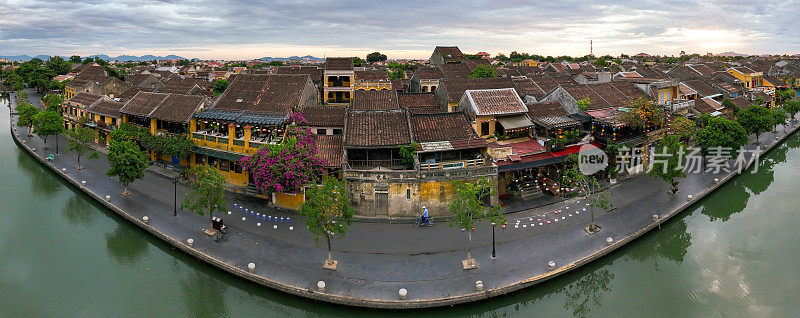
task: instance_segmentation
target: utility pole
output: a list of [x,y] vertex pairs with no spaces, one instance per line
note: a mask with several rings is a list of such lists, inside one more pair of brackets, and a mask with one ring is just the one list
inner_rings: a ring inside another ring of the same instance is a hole
[[593,42],[594,41],[590,40],[590,56],[593,56]]

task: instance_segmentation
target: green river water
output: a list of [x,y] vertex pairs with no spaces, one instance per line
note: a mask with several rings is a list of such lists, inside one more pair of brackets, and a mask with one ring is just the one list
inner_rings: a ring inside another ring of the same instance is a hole
[[414,311],[384,312],[325,304],[281,293],[235,277],[186,255],[123,220],[71,187],[16,146],[10,136],[7,106],[9,101],[3,98],[0,102],[0,255],[0,317],[289,317],[424,316],[533,317],[800,317],[800,192],[800,135],[795,135],[765,156],[758,173],[739,176],[665,225],[600,260],[550,281],[512,294],[462,306]]

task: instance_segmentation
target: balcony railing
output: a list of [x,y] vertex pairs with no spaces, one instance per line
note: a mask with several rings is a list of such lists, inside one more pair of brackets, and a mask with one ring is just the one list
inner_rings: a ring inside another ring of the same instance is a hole
[[485,165],[485,161],[484,157],[479,159],[463,160],[453,161],[449,161],[426,163],[420,163],[420,170],[427,171],[435,170],[456,169],[470,167],[474,167],[481,166]]
[[689,108],[694,106],[695,102],[694,100],[690,100],[688,101],[682,101],[669,103],[666,105],[668,109],[672,112],[678,112]]
[[387,159],[385,160],[348,160],[348,164],[351,169],[368,169],[380,167],[391,168],[398,168],[403,167],[405,170],[409,165],[403,162],[403,159]]
[[219,136],[209,135],[209,134],[194,132],[196,133],[192,133],[192,141],[199,146],[243,154],[252,155],[261,148],[271,143],[250,140],[248,148],[243,138],[234,138],[231,145],[229,143],[230,137],[225,135]]

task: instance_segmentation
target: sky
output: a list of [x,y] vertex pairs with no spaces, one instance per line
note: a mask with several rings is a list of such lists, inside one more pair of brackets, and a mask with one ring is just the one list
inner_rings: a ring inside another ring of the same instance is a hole
[[187,0],[107,0],[0,0],[0,55],[82,55],[99,54],[116,55],[174,54],[189,58],[214,59],[245,59],[312,55],[317,57],[334,56],[363,56],[377,50],[392,58],[428,58],[436,45],[457,45],[466,53],[488,52],[493,55],[515,51],[554,56],[563,55],[582,56],[589,53],[589,41],[593,40],[595,56],[641,53],[675,55],[682,51],[689,53],[720,53],[730,51],[751,54],[800,54],[800,0],[778,1],[709,1],[675,0],[665,1],[625,0],[606,3],[595,1],[488,1],[466,0],[448,2],[432,1],[303,1]]

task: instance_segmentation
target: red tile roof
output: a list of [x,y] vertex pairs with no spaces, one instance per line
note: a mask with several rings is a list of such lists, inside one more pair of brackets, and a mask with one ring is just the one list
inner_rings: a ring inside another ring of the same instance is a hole
[[363,148],[376,147],[392,147],[402,145],[407,145],[411,143],[411,139],[406,112],[401,110],[393,111],[348,111],[347,115],[345,137],[343,145],[346,147]]
[[350,57],[326,57],[325,68],[327,70],[353,70],[353,59]]
[[273,115],[287,115],[300,105],[307,84],[311,85],[308,75],[259,75],[239,74],[231,83],[224,93],[219,98],[212,108],[216,110],[243,111],[260,114]]
[[101,99],[102,99],[102,96],[89,93],[85,92],[79,92],[67,101],[85,107],[87,107]]
[[340,136],[315,135],[314,142],[317,149],[317,157],[318,157],[324,160],[323,166],[327,168],[340,168],[342,163],[343,151],[343,136],[339,135]]
[[448,103],[458,103],[466,90],[494,89],[509,88],[514,88],[516,87],[510,78],[503,78],[499,77],[497,78],[447,78],[442,80],[439,90],[443,90],[445,91]]
[[120,116],[120,110],[125,104],[112,100],[107,99],[103,99],[93,104],[91,107],[87,108],[89,112],[105,116],[119,118]]
[[313,81],[323,81],[323,70],[315,66],[311,67],[301,67],[287,66],[283,66],[275,69],[275,74],[305,74],[310,76]]
[[133,98],[126,102],[124,106],[120,110],[120,112],[125,114],[145,117],[149,117],[154,110],[169,96],[165,93],[157,93],[140,91]]
[[385,81],[389,81],[389,77],[387,72],[383,70],[366,70],[362,71],[354,71],[354,77],[356,82],[372,82]]
[[398,101],[398,93],[394,90],[382,90],[378,91],[356,90],[353,97],[352,109],[357,110],[391,110],[400,108]]
[[150,114],[150,117],[165,121],[179,123],[184,123],[188,122],[196,112],[200,110],[206,100],[205,96],[178,94],[169,94],[167,98]]
[[439,102],[434,93],[398,93],[398,101],[401,108],[407,109],[413,113],[436,113],[441,112],[441,107]]
[[328,106],[309,106],[302,109],[302,114],[307,123],[306,124],[307,126],[322,127],[343,127],[344,125],[346,109],[342,107]]
[[454,112],[450,113],[426,114],[411,114],[411,127],[414,138],[414,140],[420,143],[446,141],[464,141],[461,145],[466,146],[471,144],[471,148],[475,148],[486,147],[486,142],[476,134],[470,123],[464,113],[460,112]]
[[521,100],[513,88],[506,88],[504,89],[470,90],[467,90],[465,93],[473,108],[473,112],[477,115],[495,115],[514,114],[527,112],[527,108]]

